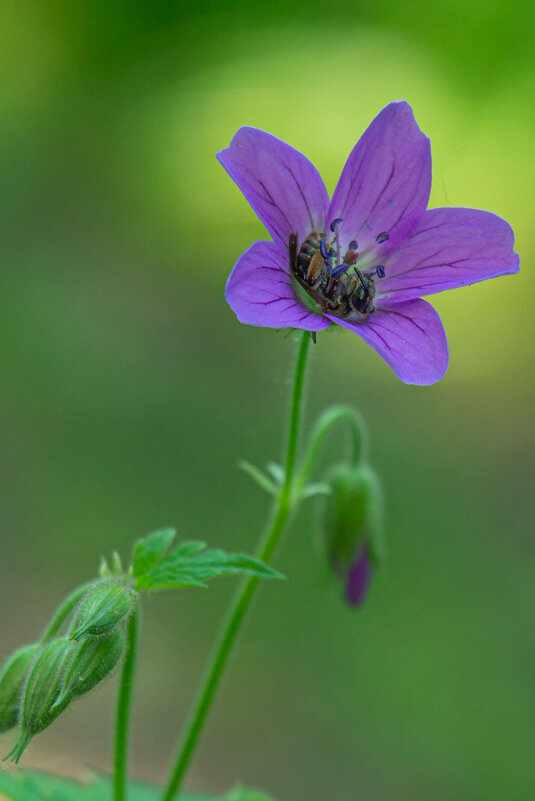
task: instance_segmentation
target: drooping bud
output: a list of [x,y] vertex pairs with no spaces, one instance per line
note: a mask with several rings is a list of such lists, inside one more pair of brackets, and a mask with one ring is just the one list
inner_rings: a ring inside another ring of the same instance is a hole
[[344,579],[346,600],[353,605],[358,605],[365,599],[372,575],[372,567],[379,562],[383,555],[382,532],[382,501],[379,481],[374,471],[366,463],[358,466],[337,466],[332,472],[327,483],[331,493],[327,496],[323,523],[328,559],[335,572]]
[[122,629],[117,628],[109,634],[98,637],[87,637],[75,645],[68,657],[63,675],[60,692],[54,704],[61,706],[67,698],[84,695],[91,690],[112,672],[125,652],[126,638]]
[[30,668],[27,679],[22,692],[20,716],[21,734],[15,746],[5,759],[10,758],[17,763],[31,739],[50,725],[68,705],[71,697],[65,697],[61,705],[56,705],[55,702],[60,691],[62,677],[69,652],[76,646],[66,639],[56,639],[41,647]]
[[135,604],[134,592],[123,583],[119,581],[101,581],[94,585],[82,599],[77,615],[77,625],[70,638],[78,641],[86,634],[99,636],[108,633],[120,623],[124,623],[132,612]]
[[18,721],[22,689],[32,660],[36,654],[38,647],[35,643],[20,648],[11,655],[0,671],[0,733],[7,731],[15,726]]

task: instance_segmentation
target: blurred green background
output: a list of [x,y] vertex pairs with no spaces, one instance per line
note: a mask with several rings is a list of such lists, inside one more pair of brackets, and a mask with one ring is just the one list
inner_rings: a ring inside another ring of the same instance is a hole
[[[391,99],[407,98],[434,148],[433,205],[461,205],[492,209],[513,223],[523,267],[521,274],[434,297],[449,334],[452,362],[445,380],[430,389],[404,387],[368,346],[348,333],[318,338],[310,376],[308,422],[329,402],[355,403],[369,422],[373,463],[382,474],[387,502],[389,557],[363,610],[350,612],[340,601],[340,588],[326,581],[313,504],[303,509],[276,560],[290,581],[264,587],[245,628],[188,780],[191,787],[223,791],[237,779],[269,790],[281,801],[527,801],[535,798],[535,680],[533,499],[535,279],[533,270],[534,7],[525,0],[481,0],[282,2],[67,2],[2,3],[0,114],[1,325],[0,460],[2,482],[0,604],[2,615],[1,657],[35,636],[53,607],[74,585],[93,575],[99,556],[117,547],[126,558],[134,538],[161,525],[175,524],[184,538],[206,538],[212,545],[253,551],[269,502],[235,466],[241,456],[259,464],[278,457],[294,341],[283,333],[240,326],[222,299],[226,276],[238,255],[265,231],[213,156],[243,123],[265,128],[301,149],[318,165],[331,191],[349,150],[374,115]],[[221,579],[208,590],[156,596],[146,607],[136,706],[133,771],[138,779],[160,780],[235,582]],[[26,763],[81,776],[85,765],[107,767],[114,701],[114,680],[87,701],[79,702],[30,748]],[[338,433],[324,456],[326,465],[344,445]]]

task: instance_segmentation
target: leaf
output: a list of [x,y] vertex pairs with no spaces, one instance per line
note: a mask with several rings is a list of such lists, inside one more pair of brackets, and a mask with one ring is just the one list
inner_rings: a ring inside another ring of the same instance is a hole
[[202,541],[187,541],[180,544],[174,551],[178,554],[185,557],[192,556],[205,549],[206,547],[206,543]]
[[156,531],[139,540],[135,543],[132,567],[134,576],[141,576],[157,564],[164,555],[174,539],[176,533],[175,529],[168,528]]
[[331,490],[328,484],[319,482],[315,483],[311,483],[305,486],[303,490],[301,495],[301,499],[305,500],[320,494],[325,495],[331,495]]
[[252,790],[241,786],[237,786],[226,795],[222,801],[275,801],[272,798],[257,790]]
[[[87,783],[81,783],[48,773],[22,770],[1,770],[0,775],[0,799],[11,801],[109,801],[112,797],[112,781],[106,777],[95,776]],[[180,795],[177,801],[271,801],[268,797],[260,793],[242,788],[237,788],[224,797],[209,795]],[[138,784],[133,784],[128,787],[128,801],[159,801],[162,793],[161,788]]]
[[168,553],[155,565],[143,575],[138,577],[136,589],[152,590],[183,586],[204,587],[206,580],[220,575],[233,574],[243,574],[252,575],[263,578],[283,578],[280,574],[262,562],[244,554],[228,554],[221,550],[204,550],[204,543],[183,543]]
[[239,468],[248,474],[259,486],[270,494],[274,496],[278,495],[278,490],[276,486],[258,467],[247,461],[242,460],[238,464]]
[[284,482],[285,478],[285,471],[283,467],[279,464],[275,462],[269,462],[266,464],[266,468],[273,478],[278,486],[282,486]]

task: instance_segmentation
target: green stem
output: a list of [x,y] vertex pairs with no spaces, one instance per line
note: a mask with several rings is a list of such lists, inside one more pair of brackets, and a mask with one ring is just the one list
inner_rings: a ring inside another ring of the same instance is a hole
[[316,424],[311,435],[308,448],[304,458],[300,472],[295,481],[295,494],[298,499],[307,482],[318,456],[324,441],[331,428],[339,422],[343,421],[348,423],[351,431],[351,466],[356,466],[367,457],[367,434],[366,427],[358,412],[350,407],[342,406],[335,406],[328,409],[321,415]]
[[69,615],[85,593],[95,583],[92,581],[80,586],[71,593],[62,603],[57,609],[41,635],[39,642],[40,645],[46,645],[59,632]]
[[127,792],[128,751],[129,737],[130,706],[136,658],[139,623],[138,618],[138,610],[136,609],[129,619],[127,626],[127,651],[122,670],[121,677],[117,710],[116,730],[114,760],[114,801],[125,801]]
[[[251,577],[244,582],[234,601],[196,703],[179,746],[163,797],[163,801],[171,801],[180,790],[181,783],[190,762],[216,691],[224,668],[242,622],[259,583],[259,578]],[[291,511],[292,484],[296,458],[307,360],[311,334],[303,332],[297,356],[294,377],[285,465],[285,479],[276,503],[271,521],[258,549],[257,557],[265,562],[269,562],[278,544]]]

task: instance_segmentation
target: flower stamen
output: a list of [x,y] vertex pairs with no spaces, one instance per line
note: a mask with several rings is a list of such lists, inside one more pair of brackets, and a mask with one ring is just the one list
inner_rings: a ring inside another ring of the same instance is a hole
[[378,265],[370,270],[363,273],[368,277],[372,277],[376,275],[379,279],[384,279],[386,272],[384,265]]
[[327,249],[326,245],[325,240],[321,240],[320,243],[320,251],[322,256],[326,261],[330,261],[331,255],[331,248]]
[[336,233],[336,228],[343,222],[343,218],[337,218],[332,221],[331,220],[330,226],[329,226],[332,233]]

